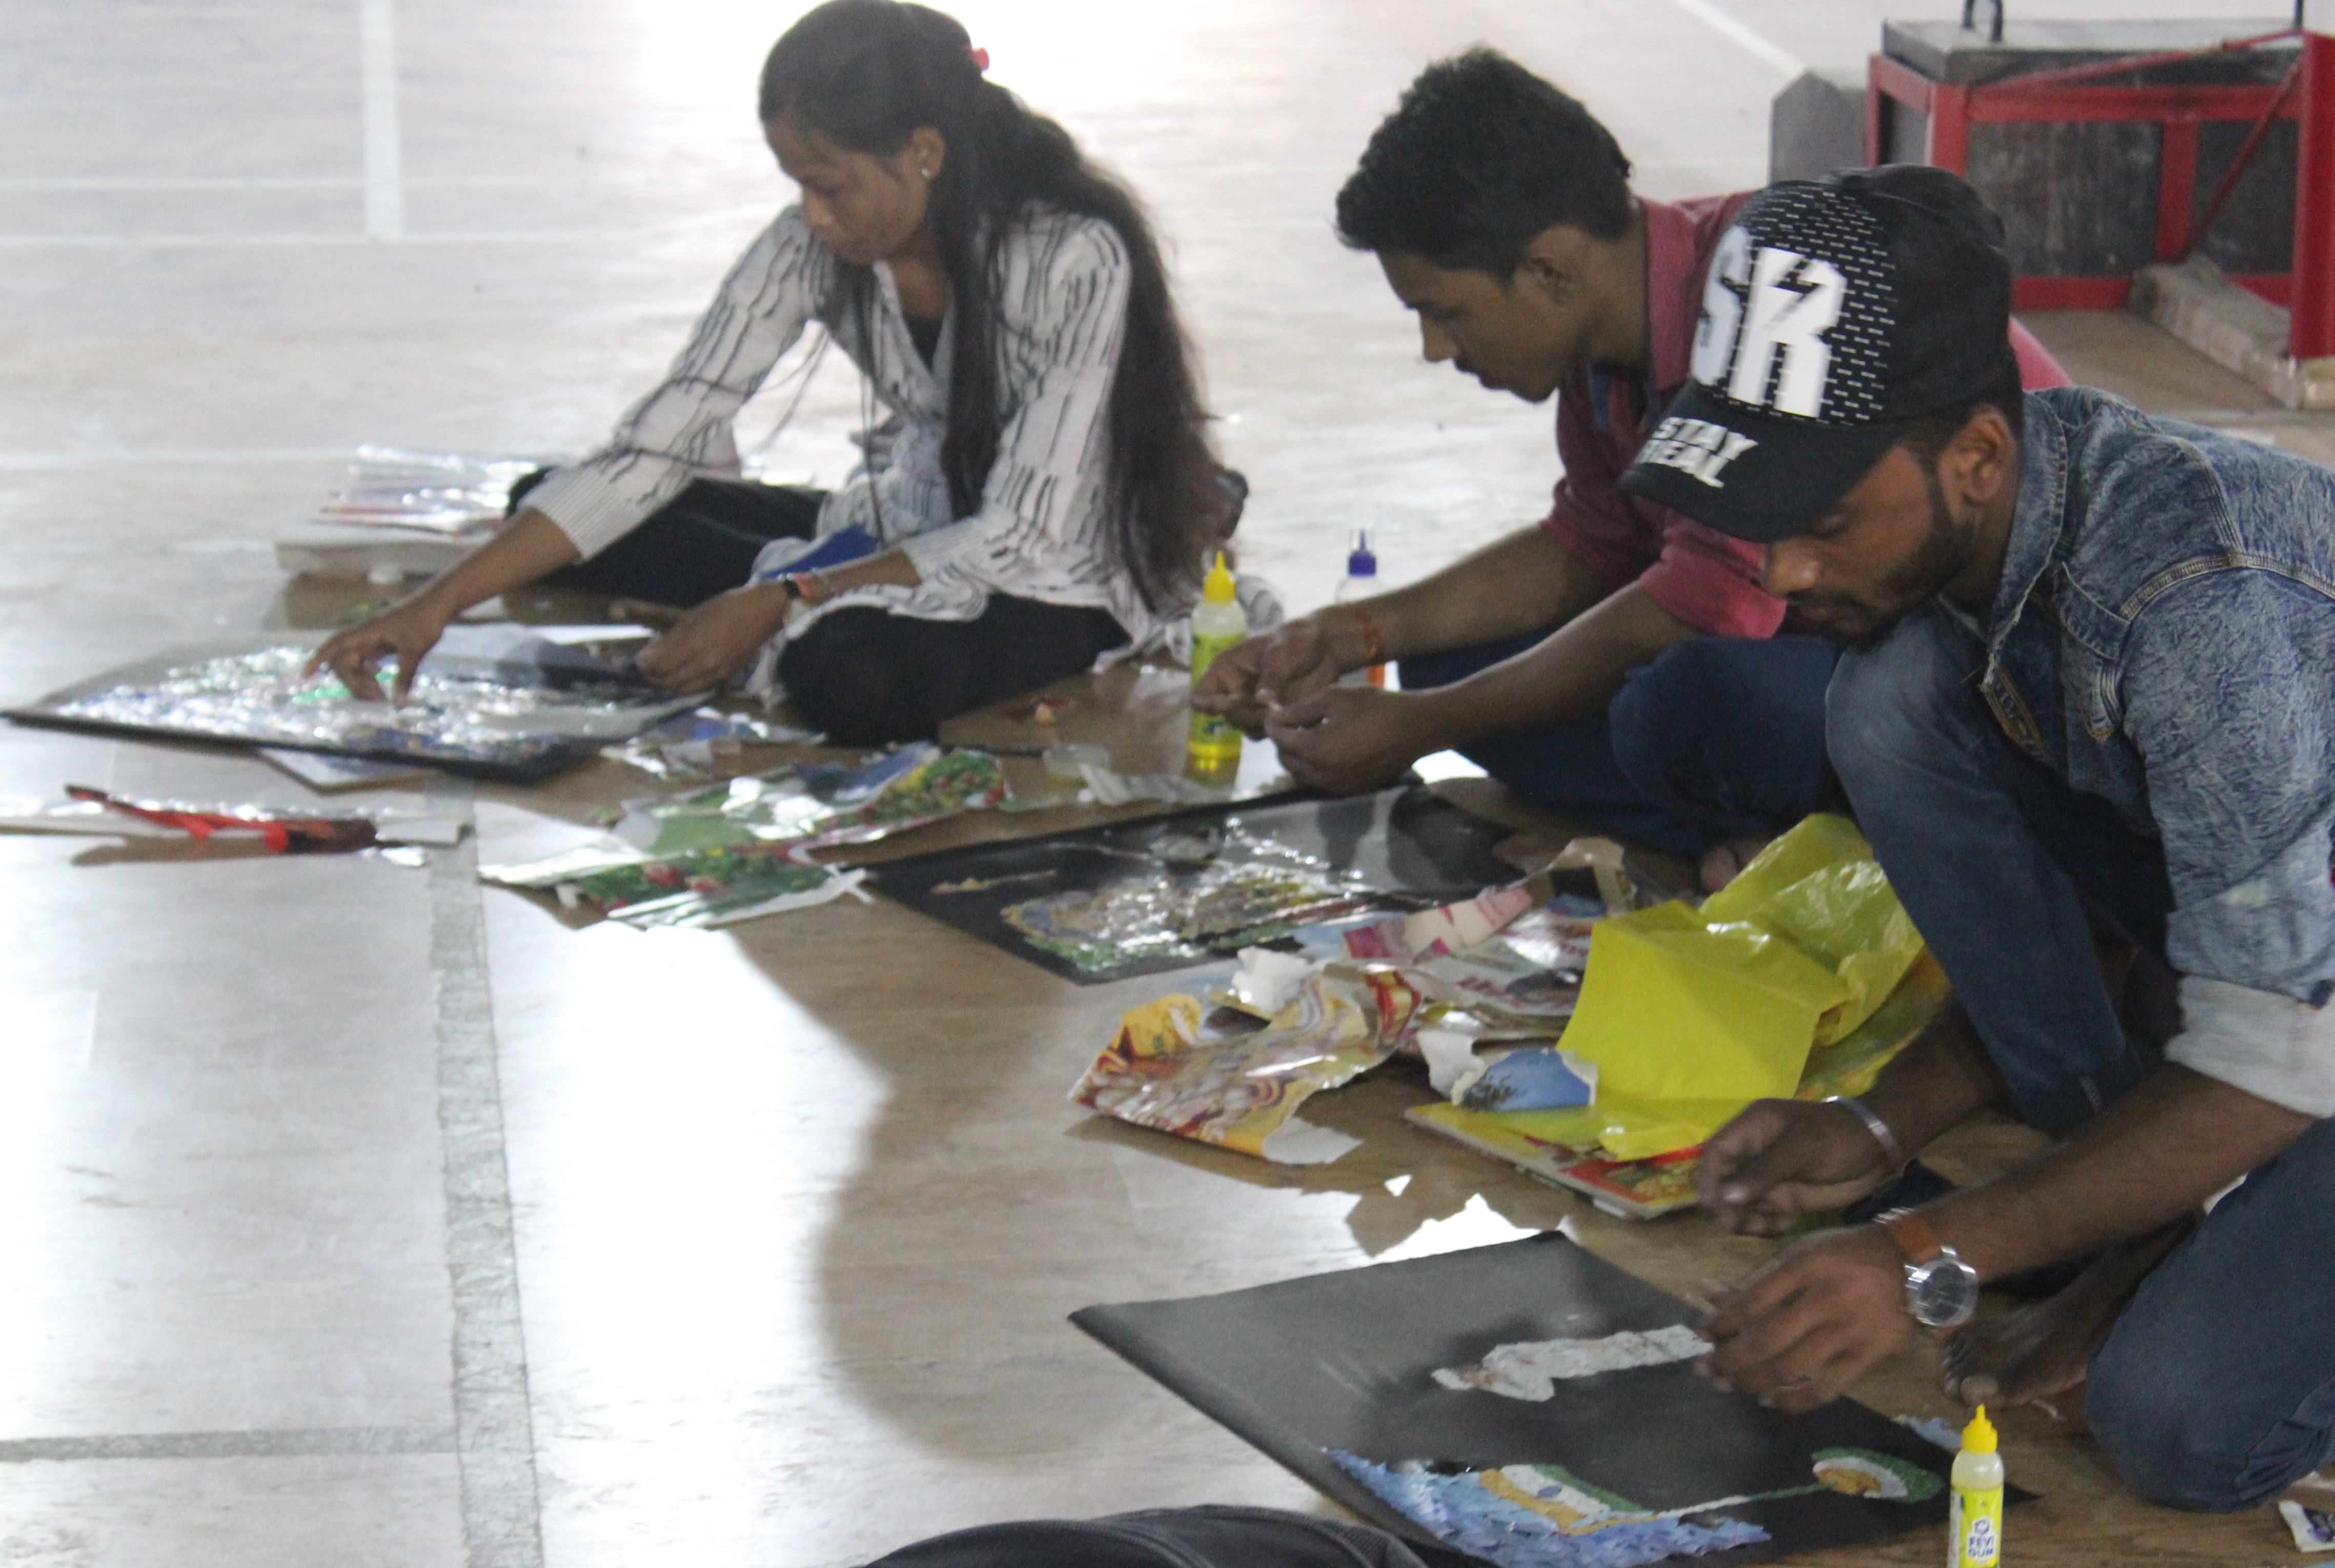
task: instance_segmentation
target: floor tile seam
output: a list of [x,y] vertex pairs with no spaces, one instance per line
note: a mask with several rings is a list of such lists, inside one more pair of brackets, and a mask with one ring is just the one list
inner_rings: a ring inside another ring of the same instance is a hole
[[0,1439],[0,1465],[51,1462],[383,1456],[450,1454],[455,1451],[455,1430],[444,1426],[358,1427],[261,1428],[217,1431],[116,1434]]
[[[431,958],[438,1055],[437,1094],[442,1157],[446,1261],[452,1310],[451,1381],[466,1559],[471,1568],[540,1568],[544,1561],[539,1488],[516,1258],[514,1227],[475,836],[433,854],[430,869]],[[470,808],[475,793],[469,780],[433,779],[427,791],[432,804]]]

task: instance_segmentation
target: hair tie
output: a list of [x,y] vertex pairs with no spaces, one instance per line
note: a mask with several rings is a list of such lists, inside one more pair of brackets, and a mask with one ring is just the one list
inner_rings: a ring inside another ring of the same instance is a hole
[[969,46],[967,50],[967,57],[979,73],[985,73],[990,68],[990,56],[985,48]]

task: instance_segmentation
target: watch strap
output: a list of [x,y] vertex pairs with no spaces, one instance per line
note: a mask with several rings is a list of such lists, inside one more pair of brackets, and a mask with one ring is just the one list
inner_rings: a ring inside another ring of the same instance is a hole
[[1881,1215],[1876,1222],[1890,1236],[1909,1266],[1916,1266],[1928,1263],[1946,1254],[1948,1250],[1928,1222],[1913,1210],[1900,1208]]

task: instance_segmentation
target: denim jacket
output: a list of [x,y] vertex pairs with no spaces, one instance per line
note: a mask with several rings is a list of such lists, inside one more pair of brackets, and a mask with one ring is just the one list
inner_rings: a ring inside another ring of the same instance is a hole
[[2028,395],[2020,492],[1990,630],[1982,692],[2011,742],[2163,843],[2175,905],[2167,926],[2168,959],[2184,977],[2185,1035],[2167,1050],[2171,1059],[2312,1115],[2335,1114],[2335,887],[2330,887],[2330,820],[2335,818],[2335,472],[2280,451],[2193,425],[2151,419],[2118,399],[2087,388],[2059,388]]

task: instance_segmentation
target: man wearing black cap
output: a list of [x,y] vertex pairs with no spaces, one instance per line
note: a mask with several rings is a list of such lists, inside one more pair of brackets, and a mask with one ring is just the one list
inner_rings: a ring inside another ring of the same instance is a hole
[[[1857,1102],[1756,1104],[1711,1139],[1702,1161],[1703,1202],[1730,1229],[1774,1235],[1800,1210],[1836,1209],[1883,1189],[1910,1155],[1985,1105],[2002,1106],[2059,1140],[1998,1181],[1796,1244],[1744,1282],[1711,1321],[1713,1376],[1790,1409],[1825,1402],[1924,1326],[1953,1334],[1948,1376],[1963,1398],[2016,1403],[2084,1381],[2091,1428],[2129,1486],[2170,1505],[2227,1510],[2268,1498],[2335,1454],[2335,890],[2329,883],[2335,747],[2335,474],[2075,387],[2021,395],[2001,345],[2010,292],[1997,224],[1958,179],[1908,168],[1770,188],[1741,210],[1713,266],[1689,387],[1623,484],[1764,550],[1764,583],[1847,648],[1827,697],[1827,746],[1880,862],[1956,986],[1957,1004]],[[2086,1257],[2091,1266],[2052,1302],[1968,1329],[1981,1283]],[[2155,975],[2177,980],[2179,1006],[2144,1021]]]

